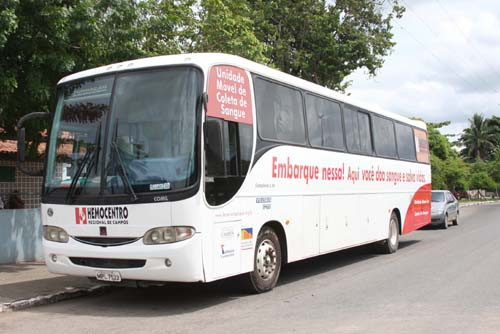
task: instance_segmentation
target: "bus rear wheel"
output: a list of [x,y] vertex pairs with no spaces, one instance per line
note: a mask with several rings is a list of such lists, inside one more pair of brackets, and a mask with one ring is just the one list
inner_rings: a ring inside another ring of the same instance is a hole
[[275,286],[278,280],[281,269],[282,261],[282,257],[281,248],[278,236],[272,228],[264,227],[258,235],[256,245],[254,257],[254,270],[248,274],[248,288],[253,293],[261,293],[272,290]]
[[398,248],[399,244],[399,221],[397,216],[395,212],[392,212],[390,219],[389,224],[388,238],[376,244],[376,248],[379,253],[386,254],[390,254],[396,252]]

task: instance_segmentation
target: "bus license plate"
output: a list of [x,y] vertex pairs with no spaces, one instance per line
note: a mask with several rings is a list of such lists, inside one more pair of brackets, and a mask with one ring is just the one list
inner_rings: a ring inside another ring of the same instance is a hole
[[97,271],[96,274],[96,279],[101,281],[116,282],[121,282],[122,279],[120,273],[116,271]]

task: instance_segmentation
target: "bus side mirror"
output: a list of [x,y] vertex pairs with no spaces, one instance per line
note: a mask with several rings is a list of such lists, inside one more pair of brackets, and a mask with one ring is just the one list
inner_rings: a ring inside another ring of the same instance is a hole
[[50,117],[51,113],[41,112],[34,112],[24,116],[18,121],[17,126],[18,131],[17,138],[17,159],[16,164],[18,169],[24,173],[31,176],[39,176],[43,175],[43,170],[33,171],[27,170],[23,168],[22,164],[25,160],[26,140],[26,132],[23,124],[27,121],[31,119],[40,118],[46,118]]
[[225,175],[225,155],[223,141],[223,120],[221,119],[211,118],[206,120],[204,127],[204,134],[206,158],[206,176],[221,176]]

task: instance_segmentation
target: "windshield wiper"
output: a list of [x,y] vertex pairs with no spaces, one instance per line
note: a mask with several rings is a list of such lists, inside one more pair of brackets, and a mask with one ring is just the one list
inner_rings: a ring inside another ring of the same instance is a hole
[[96,165],[96,173],[97,171],[97,165],[98,157],[100,149],[101,129],[102,122],[99,123],[96,133],[95,145],[92,149],[88,149],[83,158],[81,163],[78,168],[72,180],[66,196],[66,203],[72,198],[75,193],[77,188],[76,186],[83,171],[84,167],[88,164],[88,167],[84,176],[85,183],[92,169],[94,164]]
[[132,201],[136,201],[138,198],[134,191],[129,179],[122,160],[121,155],[115,141],[112,141],[111,146],[115,155],[116,155],[116,160],[120,168],[119,168],[121,172],[119,173],[122,180],[124,184],[128,190],[131,196]]
[[66,196],[66,202],[68,202],[73,196],[75,192],[77,184],[85,166],[86,166],[90,160],[91,164],[88,169],[91,169],[92,165],[92,162],[95,161],[96,153],[95,155],[96,150],[94,146],[93,149],[88,149],[83,158],[81,163],[76,171],[74,176],[72,180]]

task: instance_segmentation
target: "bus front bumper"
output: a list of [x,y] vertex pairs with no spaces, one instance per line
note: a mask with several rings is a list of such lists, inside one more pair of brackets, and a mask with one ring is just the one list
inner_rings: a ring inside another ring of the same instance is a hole
[[157,245],[144,245],[142,238],[128,245],[103,247],[85,244],[70,238],[67,244],[43,240],[45,262],[49,271],[53,273],[94,278],[104,272],[118,272],[121,280],[176,282],[201,282],[205,281],[203,273],[201,233],[196,233],[193,237],[187,240],[169,244]]

